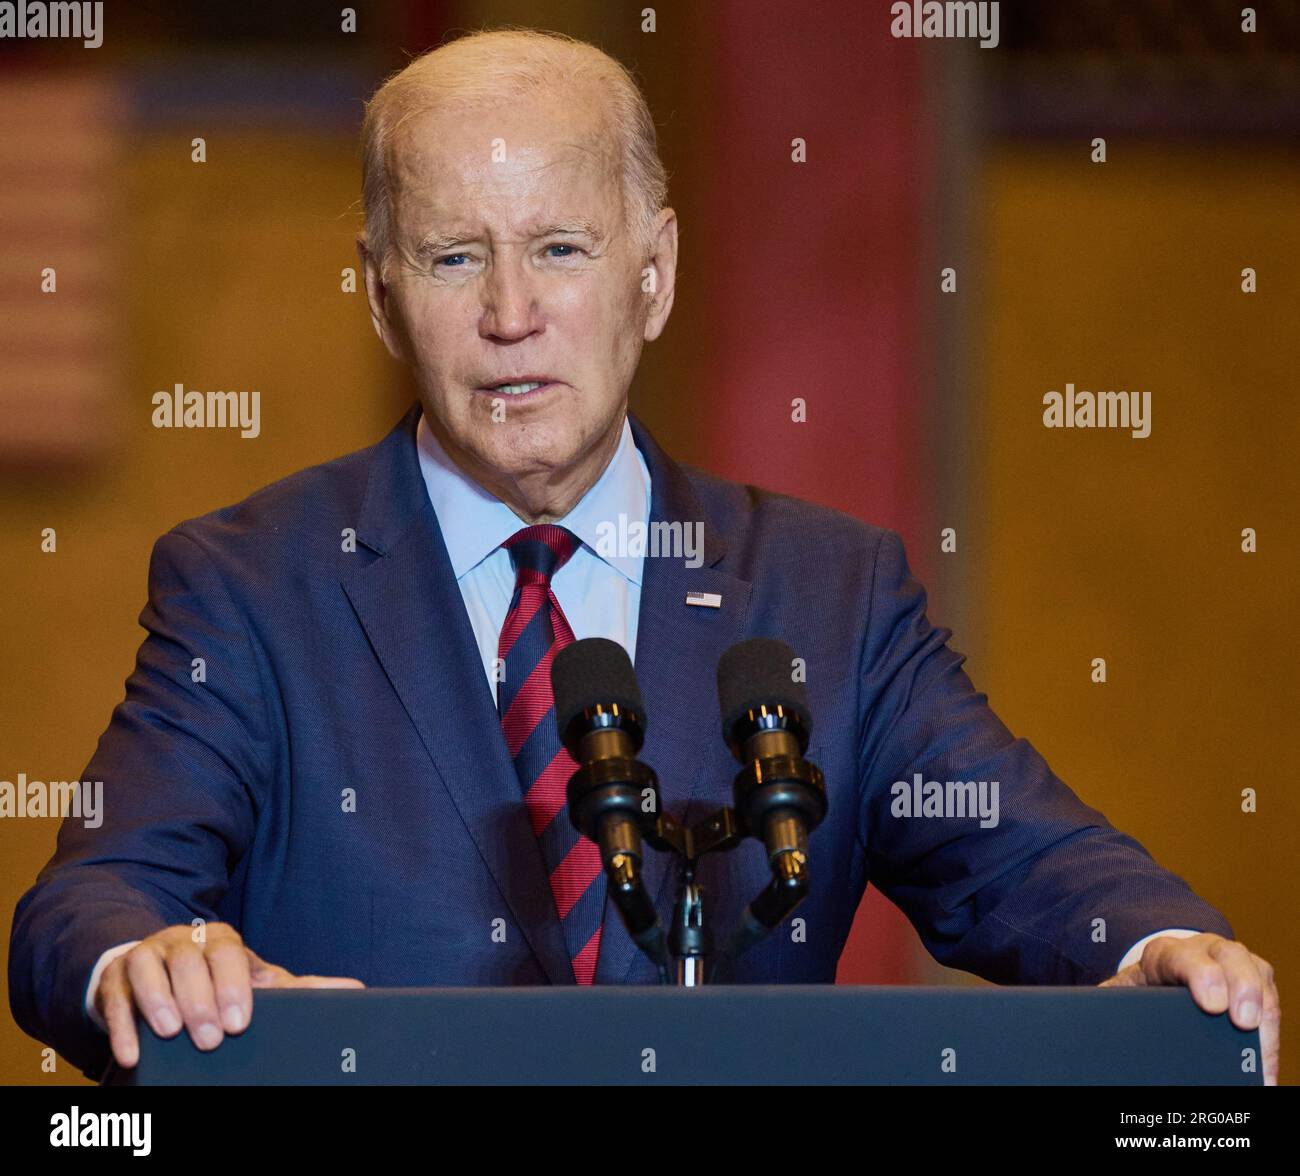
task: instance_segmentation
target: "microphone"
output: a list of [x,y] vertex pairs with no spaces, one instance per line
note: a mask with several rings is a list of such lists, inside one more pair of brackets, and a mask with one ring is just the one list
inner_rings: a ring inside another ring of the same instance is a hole
[[[600,637],[575,641],[556,653],[551,670],[556,719],[561,741],[579,767],[567,784],[569,815],[575,827],[599,847],[611,898],[619,911],[630,937],[659,967],[661,979],[666,981],[669,959],[664,932],[654,905],[644,887],[642,833],[653,836],[659,807],[657,778],[653,770],[635,758],[643,743],[646,723],[644,707],[630,657],[620,644]],[[644,804],[647,790],[654,796],[652,805]]]
[[794,652],[784,641],[756,637],[728,648],[718,663],[717,678],[724,739],[743,768],[734,781],[734,804],[741,833],[763,841],[773,881],[745,910],[722,954],[726,962],[736,958],[781,922],[808,892],[808,837],[827,814],[824,778],[819,768],[803,758],[813,725],[804,685],[791,679]]

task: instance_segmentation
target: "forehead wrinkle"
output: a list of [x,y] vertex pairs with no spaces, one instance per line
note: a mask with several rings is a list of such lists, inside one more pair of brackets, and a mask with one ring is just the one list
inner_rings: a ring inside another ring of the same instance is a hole
[[504,170],[493,172],[502,165],[494,163],[483,165],[467,164],[463,157],[445,166],[414,153],[424,166],[413,166],[410,154],[404,156],[400,169],[395,169],[393,189],[395,193],[432,196],[433,203],[446,192],[454,199],[477,203],[489,200],[502,183],[519,186],[521,191],[504,193],[522,201],[534,196],[545,186],[547,174],[564,169],[578,171],[582,162],[572,154],[582,149],[576,144],[566,144],[555,158],[529,158],[537,155],[533,148],[520,149]]
[[[566,180],[580,180],[581,161],[573,153],[592,154],[590,147],[577,142],[565,144],[566,157],[539,160],[514,175],[527,177],[521,191],[505,191],[498,195],[510,198],[507,210],[508,232],[526,240],[566,230],[589,234],[598,244],[607,241],[617,226],[603,223],[618,207],[603,207],[593,216],[572,209],[566,189],[572,186],[568,183],[546,187],[545,175],[563,167],[570,170]],[[463,220],[464,209],[455,207],[460,203],[490,207],[493,202],[492,184],[474,171],[461,170],[461,183],[450,199],[442,198],[447,185],[421,183],[396,185],[396,192],[409,198],[397,201],[396,218],[400,233],[403,227],[421,235],[415,249],[421,253],[488,237],[503,241],[514,239],[494,232],[480,220]],[[581,205],[591,205],[584,192]]]

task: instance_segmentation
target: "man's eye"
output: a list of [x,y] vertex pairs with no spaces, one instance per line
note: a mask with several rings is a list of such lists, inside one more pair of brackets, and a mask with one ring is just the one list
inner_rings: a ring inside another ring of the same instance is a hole
[[[461,253],[438,257],[433,263],[435,267],[442,266],[446,268],[464,268],[462,264],[454,264],[460,259],[467,259],[469,255]],[[557,256],[566,258],[582,252],[578,247],[565,243],[557,243],[548,246],[547,250],[565,250],[569,252]]]

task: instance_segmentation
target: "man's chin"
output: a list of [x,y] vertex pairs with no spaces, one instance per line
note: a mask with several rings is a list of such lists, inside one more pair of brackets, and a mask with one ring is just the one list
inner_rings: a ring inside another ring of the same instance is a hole
[[481,460],[486,467],[507,477],[522,478],[564,470],[577,462],[579,454],[571,445],[546,444],[541,438],[530,440],[521,439],[518,444],[498,445],[481,453]]
[[580,439],[566,422],[553,427],[544,422],[525,425],[517,421],[480,425],[465,441],[463,448],[483,467],[498,475],[513,478],[539,474],[565,468],[579,460],[581,450]]
[[604,434],[607,427],[594,426],[577,417],[573,405],[556,402],[549,411],[540,404],[531,411],[508,412],[503,419],[495,420],[476,413],[468,419],[462,419],[450,431],[452,445],[478,467],[473,473],[478,481],[494,481],[500,478],[513,480],[552,476],[577,467],[590,457],[598,435]]

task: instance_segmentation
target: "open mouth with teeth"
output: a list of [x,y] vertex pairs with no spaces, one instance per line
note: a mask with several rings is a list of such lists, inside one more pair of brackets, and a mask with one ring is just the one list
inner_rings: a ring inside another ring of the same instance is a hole
[[478,391],[493,395],[504,395],[514,398],[527,396],[553,386],[553,382],[536,380],[515,383],[504,383],[479,388]]

